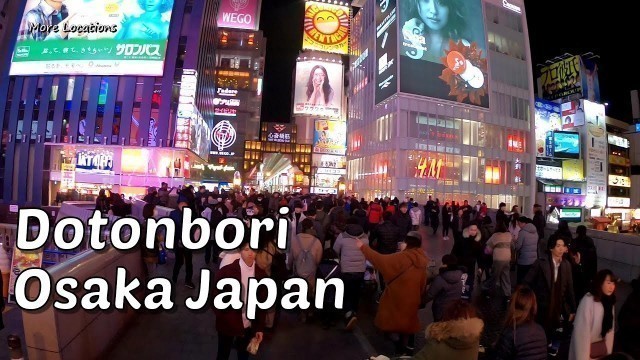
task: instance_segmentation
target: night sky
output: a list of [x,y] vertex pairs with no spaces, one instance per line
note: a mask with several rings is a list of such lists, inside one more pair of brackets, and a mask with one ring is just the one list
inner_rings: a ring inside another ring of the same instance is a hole
[[[574,0],[525,0],[534,68],[534,73],[537,77],[537,64],[542,64],[546,60],[567,53],[577,55],[591,52],[600,56],[598,60],[600,85],[602,102],[608,102],[607,115],[632,123],[630,99],[630,90],[640,88],[640,72],[633,66],[639,62],[630,56],[637,46],[636,34],[638,29],[632,27],[638,23],[636,12],[630,9],[621,9],[625,3],[612,2],[607,7],[601,3],[590,3]],[[267,50],[262,113],[262,121],[288,121],[291,116],[292,78],[296,58],[301,48],[304,0],[263,0],[260,27],[267,38]]]

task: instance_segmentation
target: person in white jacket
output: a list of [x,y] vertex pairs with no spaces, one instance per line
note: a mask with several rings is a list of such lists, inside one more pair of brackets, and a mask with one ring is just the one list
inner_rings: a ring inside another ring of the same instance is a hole
[[409,211],[411,219],[412,225],[412,229],[416,232],[419,228],[419,226],[422,221],[422,211],[417,202],[414,202],[410,211]]
[[583,297],[578,307],[574,323],[574,329],[572,334],[569,355],[569,360],[586,360],[602,358],[612,353],[614,340],[615,318],[615,290],[617,279],[610,270],[605,269],[598,272],[593,282],[592,290]]

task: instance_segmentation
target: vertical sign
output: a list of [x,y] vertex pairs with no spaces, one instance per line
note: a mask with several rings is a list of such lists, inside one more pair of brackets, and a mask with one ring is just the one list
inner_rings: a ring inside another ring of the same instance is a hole
[[584,108],[586,123],[584,130],[586,133],[586,150],[585,152],[587,159],[586,177],[587,181],[587,197],[586,201],[587,207],[594,206],[599,206],[603,208],[606,206],[607,176],[607,138],[605,120],[605,109],[604,105],[584,100]]
[[376,80],[375,99],[376,105],[397,92],[397,13],[396,0],[376,0],[376,65]]
[[176,118],[176,126],[175,147],[189,149],[191,144],[191,131],[192,123],[196,121],[198,115],[195,105],[195,96],[197,81],[197,71],[192,69],[184,69],[181,79],[178,108],[178,112]]
[[[11,264],[8,293],[9,297],[9,302],[15,302],[15,281],[22,271],[32,268],[41,268],[43,259],[43,248],[33,251],[27,251],[23,252],[15,246],[14,246]],[[33,233],[34,229],[32,227],[29,232]],[[30,237],[32,240],[34,237]]]

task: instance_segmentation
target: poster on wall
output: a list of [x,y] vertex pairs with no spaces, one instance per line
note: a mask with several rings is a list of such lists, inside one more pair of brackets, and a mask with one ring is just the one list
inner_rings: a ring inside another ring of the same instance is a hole
[[540,74],[538,81],[539,92],[545,100],[553,100],[567,97],[573,94],[577,94],[581,93],[582,80],[581,77],[581,60],[580,56],[572,56],[545,66],[540,69]]
[[217,20],[217,24],[218,28],[227,28],[253,30],[258,30],[259,25],[260,7],[260,0],[221,0],[219,4]]
[[596,63],[590,59],[581,58],[581,60],[582,96],[583,98],[593,102],[600,102],[600,94],[598,72],[598,67]]
[[303,42],[302,49],[317,50],[325,52],[343,54],[348,54],[349,42],[350,9],[346,6],[311,1],[307,1],[305,5]]
[[162,76],[173,5],[173,0],[145,2],[134,0],[75,0],[55,1],[27,0],[20,27],[10,70],[10,75],[40,75],[49,74],[72,75],[129,75]]
[[562,129],[572,129],[570,128],[581,126],[585,124],[585,117],[583,104],[581,100],[574,100],[562,104]]
[[319,168],[346,169],[346,156],[335,155],[325,154],[312,154],[312,166]]
[[30,268],[41,268],[43,260],[43,249],[42,247],[35,251],[22,251],[15,246],[14,246],[13,250],[8,288],[9,300],[11,302],[15,301],[15,282],[20,273]]
[[605,207],[607,194],[607,157],[608,153],[607,146],[607,139],[605,119],[605,105],[595,103],[588,101],[584,101],[584,106],[586,122],[584,129],[586,133],[585,151],[587,168],[586,167],[587,190],[587,206],[596,206]]
[[535,125],[536,147],[536,157],[543,157],[547,156],[546,146],[548,133],[555,130],[562,130],[561,109],[559,104],[540,99],[536,99],[535,104]]
[[325,120],[315,120],[313,151],[315,153],[323,154],[342,155],[346,155],[346,122]]
[[332,118],[340,118],[342,114],[343,65],[339,63],[313,60],[311,61],[301,61],[297,63],[296,68],[295,94],[294,99],[294,107],[293,111],[294,115],[308,115]]
[[375,103],[377,104],[385,100],[397,92],[398,72],[397,48],[398,44],[397,17],[397,11],[396,0],[376,0],[376,49],[375,56],[377,66],[375,70],[376,87],[375,88]]
[[488,64],[485,29],[481,0],[441,2],[420,0],[420,1],[400,1],[400,14],[398,27],[401,27],[400,42],[400,92],[425,96],[479,106],[485,108],[489,108]]

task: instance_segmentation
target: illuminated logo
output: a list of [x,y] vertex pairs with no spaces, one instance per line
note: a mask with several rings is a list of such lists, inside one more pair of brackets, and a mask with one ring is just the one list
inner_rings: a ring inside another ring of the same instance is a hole
[[286,129],[286,125],[282,124],[276,124],[272,127],[279,133],[280,133]]
[[218,151],[222,151],[232,146],[236,142],[237,134],[235,129],[231,123],[227,120],[223,120],[214,126],[211,132],[211,140],[213,144],[218,150]]
[[349,21],[349,10],[347,7],[329,4],[311,2],[313,3],[307,3],[306,8],[304,22],[304,48],[329,51],[331,52],[346,53],[348,49]]
[[238,92],[238,90],[225,88],[218,88],[216,89],[217,95],[222,96],[229,97],[233,97],[237,96]]
[[416,177],[421,178],[425,177],[437,179],[440,179],[441,174],[441,170],[443,163],[443,159],[433,159],[429,160],[426,158],[421,158],[417,167],[416,168]]
[[228,108],[222,108],[214,107],[214,115],[223,116],[235,117],[237,115],[237,111],[236,109]]
[[521,8],[515,5],[508,2],[508,0],[503,0],[502,3],[504,8],[508,9],[519,14],[521,14]]
[[231,0],[231,5],[234,10],[237,11],[244,9],[248,4],[249,1],[247,0]]
[[240,100],[238,99],[230,99],[218,98],[214,98],[213,102],[215,106],[219,106],[218,105],[222,106],[239,107],[240,105]]

